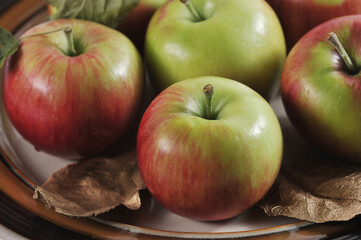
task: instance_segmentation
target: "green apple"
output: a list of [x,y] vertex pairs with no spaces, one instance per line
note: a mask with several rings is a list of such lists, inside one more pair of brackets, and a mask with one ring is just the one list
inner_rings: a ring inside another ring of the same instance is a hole
[[143,179],[150,192],[157,201],[171,211],[182,216],[200,220],[220,220],[236,216],[253,205],[262,198],[274,182],[279,172],[283,151],[282,133],[277,117],[268,103],[257,93],[245,85],[235,81],[218,77],[200,77],[179,82],[169,87],[157,96],[150,105],[144,114],[138,131],[137,144],[137,153],[138,165]]
[[191,11],[186,7],[193,6],[188,3],[186,5],[177,0],[173,0],[165,4],[154,14],[148,27],[145,43],[145,56],[150,76],[155,86],[160,90],[164,89],[174,83],[189,78],[200,76],[218,76],[232,79],[247,85],[268,99],[278,87],[278,80],[282,69],[286,54],[285,42],[281,26],[276,15],[268,4],[262,0],[252,0],[252,4],[247,0],[193,0],[194,6]]

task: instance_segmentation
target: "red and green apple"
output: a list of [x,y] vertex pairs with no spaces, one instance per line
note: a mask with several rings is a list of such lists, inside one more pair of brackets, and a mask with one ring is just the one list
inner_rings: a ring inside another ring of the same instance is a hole
[[[68,158],[76,158],[93,155],[99,153],[119,139],[127,130],[132,123],[139,110],[142,99],[143,85],[143,74],[142,61],[139,54],[133,44],[120,32],[90,21],[64,19],[47,22],[34,27],[23,34],[18,52],[7,59],[3,71],[3,101],[10,120],[20,134],[38,149],[49,153]],[[40,35],[35,34],[61,29],[70,23],[72,30],[66,33],[59,31],[50,34]]]
[[[331,20],[318,26],[306,34],[295,46],[291,51],[286,61],[281,82],[281,92],[286,111],[293,125],[313,144],[340,159],[351,161],[361,162],[361,77],[360,73],[361,65],[361,15],[352,15]],[[330,44],[331,39],[337,48]]]
[[251,5],[249,0],[200,0],[188,1],[184,4],[177,0],[173,0],[162,6],[153,16],[148,27],[145,43],[145,55],[150,77],[157,89],[162,90],[174,83],[190,78],[209,75],[229,78],[244,83],[268,99],[272,96],[279,86],[279,78],[286,55],[286,48],[282,28],[276,15],[269,5],[263,0],[252,0]]
[[277,117],[268,103],[257,93],[245,85],[235,81],[218,77],[200,77],[175,83],[159,94],[148,107],[142,118],[137,137],[137,158],[141,175],[149,191],[158,202],[169,210],[179,215],[199,220],[219,220],[234,217],[249,208],[261,199],[275,181],[280,168],[283,151],[282,133]]
[[273,8],[277,14],[281,22],[284,32],[288,50],[290,50],[301,37],[314,27],[328,20],[346,15],[361,14],[361,0],[266,0]]

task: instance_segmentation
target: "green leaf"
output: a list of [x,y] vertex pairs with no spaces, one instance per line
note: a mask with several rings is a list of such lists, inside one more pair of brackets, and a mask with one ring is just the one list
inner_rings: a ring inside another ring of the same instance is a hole
[[50,19],[67,18],[75,18],[88,20],[97,22],[111,27],[116,28],[127,14],[136,6],[138,5],[140,0],[47,0],[50,5],[51,13]]
[[7,57],[11,55],[17,51],[19,46],[19,41],[9,32],[5,29],[0,27],[0,68],[2,67],[6,58]]

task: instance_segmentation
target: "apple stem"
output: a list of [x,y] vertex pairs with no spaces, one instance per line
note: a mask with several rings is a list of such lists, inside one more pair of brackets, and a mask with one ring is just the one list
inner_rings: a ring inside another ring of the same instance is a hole
[[212,97],[214,93],[214,88],[212,84],[206,84],[203,89],[203,93],[205,94],[206,98],[206,115],[207,119],[211,119],[211,103]]
[[327,37],[327,41],[336,49],[341,56],[349,70],[351,74],[355,74],[357,71],[352,61],[344,48],[336,34],[332,32],[330,32]]
[[198,12],[197,12],[192,3],[191,0],[180,0],[180,2],[181,2],[186,5],[186,6],[190,12],[198,21],[202,21],[203,20]]
[[73,35],[72,26],[69,24],[67,24],[64,28],[63,30],[65,34],[68,45],[69,53],[71,56],[75,56],[76,55],[76,51],[74,46]]

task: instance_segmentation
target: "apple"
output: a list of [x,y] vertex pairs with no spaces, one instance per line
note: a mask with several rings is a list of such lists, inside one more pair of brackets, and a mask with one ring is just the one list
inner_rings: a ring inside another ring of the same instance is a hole
[[[148,25],[149,21],[156,10],[169,0],[140,0],[139,4],[128,13],[117,28],[120,31],[125,35],[132,41],[143,55],[144,42],[146,30]],[[51,4],[47,4],[47,8],[49,16],[53,15],[57,12],[57,8]]]
[[57,11],[57,8],[49,3],[46,4],[47,8],[47,12],[49,16],[50,16],[54,15]]
[[288,50],[290,50],[303,35],[316,26],[328,20],[346,15],[361,14],[361,0],[266,0],[273,8],[277,14],[281,22],[285,36]]
[[155,12],[149,24],[145,42],[145,57],[151,79],[157,89],[162,90],[174,83],[190,78],[209,75],[229,78],[245,84],[255,90],[269,100],[279,86],[279,78],[286,55],[285,42],[281,26],[276,15],[269,5],[264,0],[252,0],[252,4],[247,0],[203,0],[193,1],[194,6],[189,2],[183,4],[178,0],[168,2]]
[[[294,47],[287,58],[281,80],[281,94],[286,111],[292,123],[311,143],[342,160],[361,162],[361,79],[360,75],[361,63],[361,15],[354,15],[334,19],[321,24],[306,34]],[[330,44],[327,39],[338,45],[337,48]]]
[[139,5],[132,10],[125,18],[120,25],[118,29],[127,36],[128,36],[131,41],[135,44],[141,53],[143,53],[143,49],[146,30],[149,22],[152,16],[156,10],[166,3],[167,0],[140,0]]
[[169,210],[179,215],[199,220],[220,220],[230,218],[239,214],[253,205],[261,199],[275,181],[280,168],[283,151],[282,133],[277,117],[268,103],[257,93],[250,88],[238,82],[220,77],[206,76],[181,81],[172,85],[159,94],[148,107],[142,118],[137,137],[137,156],[139,169],[145,184],[152,195],[159,203]]
[[[99,153],[123,136],[132,123],[139,110],[144,86],[142,61],[139,54],[134,46],[124,35],[117,31],[93,22],[82,20],[63,19],[47,22],[34,27],[27,31],[22,37],[20,48],[16,54],[7,59],[3,71],[3,101],[11,122],[21,135],[38,149],[52,154],[68,158],[78,158],[82,156],[89,156]],[[57,32],[38,36],[33,34],[47,32],[56,29]],[[71,53],[73,44],[75,52]]]

